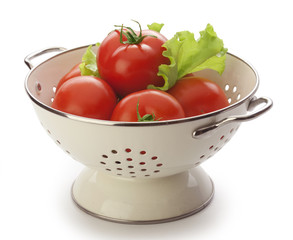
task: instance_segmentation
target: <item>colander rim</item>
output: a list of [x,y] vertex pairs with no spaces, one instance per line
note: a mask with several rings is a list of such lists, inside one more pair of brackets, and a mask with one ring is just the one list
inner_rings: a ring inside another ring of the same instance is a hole
[[40,107],[54,114],[73,120],[88,123],[101,125],[116,126],[123,126],[128,127],[132,126],[134,127],[157,126],[164,125],[177,124],[199,120],[200,119],[212,117],[229,110],[236,108],[241,105],[253,96],[256,92],[259,86],[259,76],[256,70],[251,63],[229,52],[227,54],[239,60],[248,66],[252,70],[255,75],[256,79],[256,83],[252,91],[246,96],[240,100],[224,108],[208,113],[196,116],[191,117],[187,117],[179,119],[158,121],[148,122],[125,122],[119,121],[103,120],[91,118],[84,117],[63,112],[53,108],[43,103],[33,96],[33,95],[29,90],[28,85],[28,81],[30,76],[38,67],[55,58],[66,53],[88,47],[90,45],[81,46],[76,48],[69,49],[55,55],[43,61],[32,68],[27,75],[25,79],[25,88],[26,92],[32,101]]

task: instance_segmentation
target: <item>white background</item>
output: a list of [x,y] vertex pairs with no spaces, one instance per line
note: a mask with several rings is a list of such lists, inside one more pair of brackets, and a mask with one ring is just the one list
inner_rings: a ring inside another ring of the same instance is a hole
[[[292,73],[293,59],[292,6],[289,0],[269,1],[211,1],[151,1],[86,1],[37,1],[27,0],[25,1],[5,1],[0,8],[1,40],[0,49],[1,86],[0,101],[1,105],[0,132],[1,139],[0,162],[0,239],[44,239],[190,239],[238,239],[293,239],[293,230],[292,225],[293,207],[292,186],[293,180],[292,133]],[[131,23],[130,19],[136,19],[144,26],[153,22],[165,23],[162,33],[171,38],[176,31],[189,30],[197,34],[210,22],[231,53],[235,54],[251,63],[257,70],[260,76],[260,86],[256,95],[272,97],[275,107],[258,119],[242,124],[234,138],[218,153],[202,165],[214,181],[216,190],[215,197],[209,207],[194,216],[178,221],[164,224],[139,226],[118,224],[96,219],[87,215],[76,208],[71,200],[70,193],[71,184],[83,168],[81,164],[69,158],[47,135],[39,123],[24,89],[24,79],[29,71],[22,60],[26,55],[37,50],[53,46],[60,46],[68,49],[101,41],[112,28],[114,24]]]

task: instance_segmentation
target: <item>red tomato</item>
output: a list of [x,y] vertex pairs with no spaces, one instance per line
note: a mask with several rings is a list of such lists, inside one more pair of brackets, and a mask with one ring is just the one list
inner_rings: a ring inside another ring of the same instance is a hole
[[[181,106],[175,98],[169,94],[165,92],[157,90],[148,90],[148,89],[132,93],[122,99],[117,105],[114,110],[112,115],[111,120],[115,121],[138,122],[138,113],[142,119],[146,114],[153,115],[155,120],[167,120],[183,118],[186,116]],[[138,106],[138,111],[136,110]]]
[[[142,35],[151,35],[155,36],[160,39],[164,42],[166,42],[168,39],[162,34],[158,32],[153,30],[145,29],[146,30],[142,30]],[[135,32],[138,34],[139,34],[139,32]]]
[[199,115],[215,111],[228,106],[229,103],[225,94],[223,90],[215,83],[209,80],[201,78],[189,76],[190,77],[185,77],[178,81],[172,88],[167,91],[176,98],[179,102],[183,108],[187,117]]
[[98,119],[109,120],[111,116],[113,110],[116,105],[117,99],[114,92],[110,86],[104,81],[96,77],[90,76],[79,76],[70,79],[64,83],[56,94],[53,102],[52,107],[58,110],[68,113],[85,117]]
[[[164,44],[166,38],[163,36],[157,38],[149,36],[145,37],[139,44],[120,43],[120,31],[116,30],[112,32],[104,39],[99,48],[99,55],[97,58],[97,64],[101,78],[107,81],[114,89],[117,94],[121,97],[123,97],[133,92],[145,89],[150,84],[157,86],[162,86],[164,83],[163,77],[157,76],[159,64],[169,64],[169,59],[163,56],[162,53],[165,49],[161,46]],[[148,34],[152,34],[157,36],[162,34],[151,32],[148,30],[142,31],[142,35]],[[127,38],[123,35],[122,40],[126,42]]]
[[72,78],[77,76],[81,76],[81,73],[79,67],[80,63],[79,63],[73,67],[67,74],[62,77],[58,84],[56,88],[56,92],[57,92],[63,83]]

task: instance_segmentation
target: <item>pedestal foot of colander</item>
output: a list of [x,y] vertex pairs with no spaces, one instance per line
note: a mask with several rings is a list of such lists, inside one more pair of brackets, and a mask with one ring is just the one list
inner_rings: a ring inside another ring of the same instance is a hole
[[81,173],[72,186],[72,196],[73,200],[78,207],[86,213],[96,217],[115,222],[134,224],[150,224],[168,222],[178,220],[194,214],[205,208],[212,200],[214,193],[214,186],[212,181],[200,166],[195,168],[175,175],[165,177],[149,179],[132,179],[116,177],[91,169],[86,169]]

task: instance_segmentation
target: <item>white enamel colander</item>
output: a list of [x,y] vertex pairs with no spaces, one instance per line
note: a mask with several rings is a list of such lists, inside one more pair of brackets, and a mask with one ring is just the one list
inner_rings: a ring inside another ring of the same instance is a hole
[[[255,118],[271,108],[272,102],[269,98],[263,97],[258,98],[254,96],[259,84],[258,76],[253,67],[241,59],[231,54],[227,54],[226,69],[220,77],[215,71],[206,70],[196,73],[200,76],[214,80],[225,92],[230,102],[230,106],[215,112],[199,116],[176,120],[138,123],[119,122],[91,119],[73,115],[58,111],[50,107],[58,81],[76,64],[80,61],[87,47],[86,46],[68,50],[61,48],[51,48],[32,53],[25,58],[25,62],[31,70],[25,79],[25,89],[31,100],[40,122],[50,137],[68,154],[74,159],[84,164],[85,168],[75,181],[72,188],[72,197],[77,206],[91,215],[115,222],[132,223],[154,223],[165,222],[179,219],[195,213],[207,206],[213,197],[214,189],[213,182],[199,165],[218,152],[232,137],[240,126],[241,122]],[[34,67],[32,62],[41,56],[50,52],[56,54]]]

